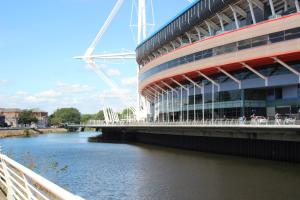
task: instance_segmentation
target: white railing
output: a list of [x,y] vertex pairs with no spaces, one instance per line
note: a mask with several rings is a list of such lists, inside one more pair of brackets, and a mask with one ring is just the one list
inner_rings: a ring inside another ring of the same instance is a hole
[[6,194],[7,200],[84,200],[84,199],[69,192],[46,179],[20,164],[5,155],[0,153],[0,184],[2,189]]
[[[263,127],[267,126],[286,127],[298,127],[300,126],[300,122],[299,120],[291,119],[285,119],[283,120],[279,119],[275,120],[261,119],[253,120],[231,119],[214,119],[216,120],[193,121],[195,120],[185,121],[178,121],[174,122],[170,121],[160,122],[154,122],[132,121],[123,121],[111,123],[105,123],[104,121],[98,120],[92,120],[86,123],[82,123],[78,125],[73,125],[74,126],[109,126],[107,127],[114,126],[249,126],[249,127],[253,126],[258,127],[256,126]],[[72,125],[68,125],[71,127],[72,127]]]

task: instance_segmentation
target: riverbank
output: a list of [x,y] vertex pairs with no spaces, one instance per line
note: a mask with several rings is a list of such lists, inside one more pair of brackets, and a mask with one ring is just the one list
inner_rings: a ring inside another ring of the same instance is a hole
[[25,137],[37,135],[41,134],[54,133],[64,133],[68,132],[68,130],[64,128],[45,128],[41,129],[0,129],[0,138],[15,137]]

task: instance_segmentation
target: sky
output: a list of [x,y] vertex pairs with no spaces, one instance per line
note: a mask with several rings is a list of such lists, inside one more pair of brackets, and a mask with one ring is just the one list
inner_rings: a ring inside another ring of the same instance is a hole
[[[71,58],[82,55],[95,37],[117,0],[10,0],[1,2],[0,11],[0,107],[28,109],[39,108],[51,113],[58,108],[69,107],[77,107],[81,113],[95,113],[104,107],[111,107],[117,110],[136,104],[136,61],[101,61],[97,62],[99,69],[103,70],[119,87],[122,94],[116,93],[89,67],[82,61]],[[125,0],[124,4],[112,22],[97,46],[96,53],[114,53],[122,51],[134,50],[136,46],[136,33],[132,33],[129,26],[131,16],[132,0]],[[148,34],[158,29],[190,4],[188,0],[153,0],[155,26],[148,28]],[[153,23],[150,19],[148,23]]]

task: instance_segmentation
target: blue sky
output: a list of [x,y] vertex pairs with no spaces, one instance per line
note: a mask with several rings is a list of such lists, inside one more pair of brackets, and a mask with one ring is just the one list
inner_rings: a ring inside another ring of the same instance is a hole
[[[0,107],[40,108],[52,113],[56,108],[67,107],[76,107],[83,113],[95,113],[104,106],[110,106],[116,109],[120,109],[125,106],[121,104],[118,98],[104,82],[83,62],[72,58],[73,56],[82,55],[93,40],[117,0],[29,0],[23,1],[17,0],[1,1],[0,12]],[[96,52],[100,53],[107,52],[118,52],[122,49],[134,50],[136,46],[129,27],[132,0],[125,0],[123,6],[103,37],[97,47]],[[136,65],[133,60],[120,63],[98,63],[107,74],[121,87],[123,92],[132,100],[126,102],[130,105],[134,104],[136,88],[135,80],[136,70]],[[153,0],[155,16],[155,30],[164,24],[190,4],[187,0]]]

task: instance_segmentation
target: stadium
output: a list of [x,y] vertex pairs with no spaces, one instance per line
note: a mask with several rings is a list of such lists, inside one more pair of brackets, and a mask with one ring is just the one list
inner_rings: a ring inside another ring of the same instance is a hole
[[300,9],[298,0],[201,0],[194,3],[141,43],[136,49],[137,61],[139,65],[139,92],[150,104],[150,112],[147,117],[151,121],[198,121],[222,119],[236,119],[241,117],[249,119],[253,115],[271,119],[277,114],[299,118],[300,111]]

